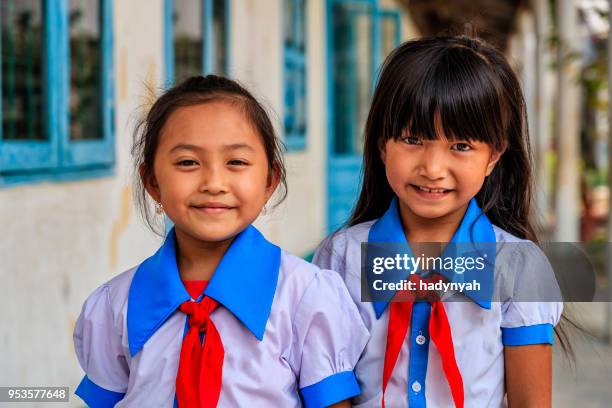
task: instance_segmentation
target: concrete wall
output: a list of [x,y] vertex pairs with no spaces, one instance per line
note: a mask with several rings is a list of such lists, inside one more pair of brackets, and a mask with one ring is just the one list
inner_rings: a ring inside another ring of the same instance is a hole
[[[96,179],[68,182],[46,182],[0,189],[0,221],[4,237],[0,246],[0,316],[1,328],[0,385],[51,385],[75,387],[83,376],[73,351],[72,330],[84,299],[96,287],[118,273],[136,264],[155,250],[161,240],[146,230],[136,215],[132,205],[130,181],[131,173],[129,149],[131,138],[130,119],[134,117],[134,111],[148,100],[146,87],[160,87],[162,71],[162,0],[114,1],[114,53],[116,88],[116,161],[114,175]],[[76,397],[72,396],[73,404],[82,406]]]

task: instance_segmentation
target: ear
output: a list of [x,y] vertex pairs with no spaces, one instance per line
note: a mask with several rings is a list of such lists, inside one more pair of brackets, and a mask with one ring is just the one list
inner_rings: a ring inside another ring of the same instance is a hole
[[268,182],[266,188],[265,196],[267,201],[271,197],[278,186],[280,182],[281,176],[281,172],[278,163],[275,163],[272,168],[268,177]]
[[139,174],[142,182],[148,194],[157,202],[161,202],[161,195],[158,184],[155,178],[154,174],[147,175],[146,167],[144,163],[139,166]]
[[498,151],[499,150],[494,150],[491,155],[488,162],[486,172],[486,176],[490,175],[501,158],[505,151],[505,146],[502,150]]

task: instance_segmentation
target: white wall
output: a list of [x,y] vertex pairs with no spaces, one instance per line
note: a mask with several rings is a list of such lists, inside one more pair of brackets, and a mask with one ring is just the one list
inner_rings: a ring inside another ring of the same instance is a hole
[[[51,385],[75,387],[83,376],[73,351],[72,335],[73,327],[85,297],[96,287],[118,273],[136,264],[154,251],[161,241],[142,226],[134,211],[131,198],[129,149],[131,138],[129,121],[137,107],[146,102],[145,82],[153,87],[159,86],[162,73],[162,0],[114,1],[116,102],[116,157],[115,174],[107,177],[69,182],[39,183],[0,189],[0,224],[4,230],[0,249],[0,316],[0,385]],[[71,405],[82,406],[78,398],[71,395]]]

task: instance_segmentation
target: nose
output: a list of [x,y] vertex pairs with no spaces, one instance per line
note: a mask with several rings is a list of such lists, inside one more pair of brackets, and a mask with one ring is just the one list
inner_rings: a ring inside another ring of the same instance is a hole
[[434,145],[430,145],[423,148],[423,153],[420,157],[419,170],[419,175],[420,175],[431,180],[437,180],[445,178],[447,176],[448,166],[447,168],[448,159],[446,156],[446,150]]
[[224,170],[219,166],[213,165],[208,166],[204,166],[202,170],[202,176],[199,191],[205,193],[209,194],[214,195],[222,194],[227,192],[227,182]]

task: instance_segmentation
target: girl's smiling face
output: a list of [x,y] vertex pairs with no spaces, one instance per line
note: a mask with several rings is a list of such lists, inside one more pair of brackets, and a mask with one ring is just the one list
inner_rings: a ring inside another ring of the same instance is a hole
[[447,140],[437,122],[438,140],[425,140],[408,134],[396,140],[390,138],[381,150],[381,158],[385,165],[388,182],[400,201],[400,212],[409,219],[416,217],[423,219],[436,219],[454,214],[462,216],[470,200],[480,191],[485,179],[493,170],[502,153],[494,151],[487,143],[474,141]]
[[161,130],[159,143],[155,156],[153,170],[154,178],[145,184],[149,193],[157,202],[161,202],[165,212],[174,223],[177,230],[201,241],[208,242],[217,242],[233,238],[255,220],[279,183],[278,174],[270,174],[268,160],[261,137],[246,117],[238,102],[217,101],[177,108],[169,117]]

